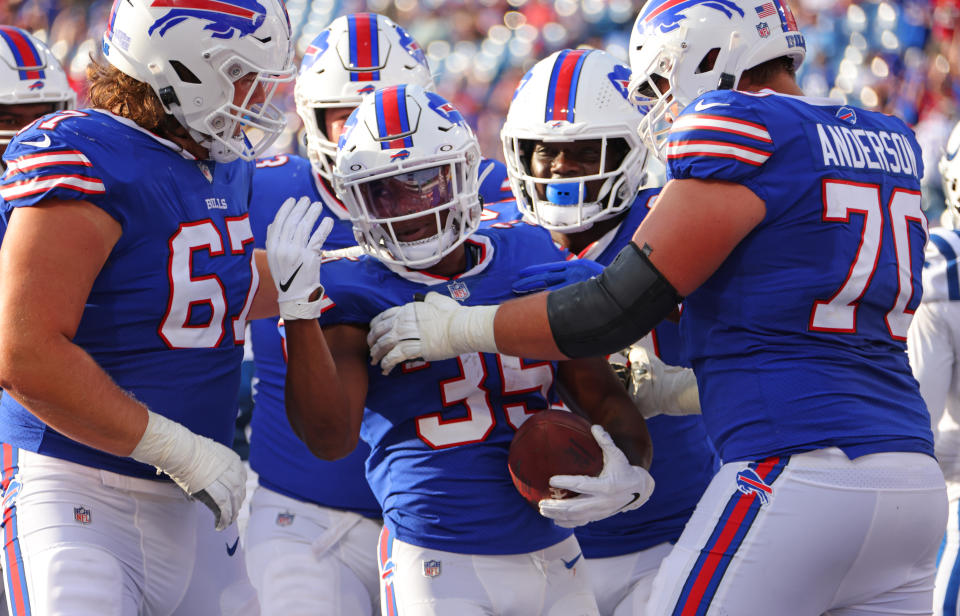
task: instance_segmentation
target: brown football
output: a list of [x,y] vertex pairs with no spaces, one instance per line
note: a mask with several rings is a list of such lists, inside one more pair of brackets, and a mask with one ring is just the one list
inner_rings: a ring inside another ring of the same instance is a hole
[[526,500],[536,507],[539,501],[546,498],[566,498],[577,494],[573,492],[549,487],[549,478],[555,475],[599,475],[603,467],[602,451],[590,431],[591,424],[582,417],[570,412],[558,410],[542,410],[525,421],[513,437],[509,451],[508,468],[515,487]]

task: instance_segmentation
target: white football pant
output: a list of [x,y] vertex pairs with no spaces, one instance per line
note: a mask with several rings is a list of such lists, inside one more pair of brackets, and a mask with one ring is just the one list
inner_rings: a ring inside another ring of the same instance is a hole
[[610,557],[585,559],[585,566],[599,609],[600,616],[636,616],[642,614],[651,594],[652,584],[662,562],[672,549],[672,544],[665,542],[641,551]]
[[294,499],[259,486],[251,499],[245,538],[247,566],[265,616],[369,616],[376,613],[379,589],[377,565],[375,554],[381,524],[356,513],[327,508]]
[[655,579],[646,615],[709,616],[846,616],[930,614],[936,558],[947,516],[946,489],[940,468],[932,457],[916,453],[878,453],[850,460],[836,447],[786,457],[724,464],[707,488],[686,528]]
[[391,538],[385,527],[381,534],[378,552],[381,583],[381,614],[385,616],[599,616],[598,608],[590,587],[579,546],[574,536],[545,549],[530,553],[506,555],[468,555],[423,548]]
[[202,504],[188,498],[180,488],[171,482],[135,478],[19,450],[19,472],[10,483],[3,500],[4,561],[5,583],[11,613],[37,616],[159,616],[235,615],[254,616],[259,613],[254,592],[247,579],[236,525],[216,533],[212,513]]

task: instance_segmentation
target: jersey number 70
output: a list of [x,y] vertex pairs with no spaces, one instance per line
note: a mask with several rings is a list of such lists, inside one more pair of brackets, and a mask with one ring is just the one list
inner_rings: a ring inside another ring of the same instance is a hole
[[898,274],[898,289],[895,302],[884,318],[889,334],[896,340],[906,340],[907,332],[914,311],[908,309],[914,294],[910,240],[910,223],[921,224],[926,239],[928,233],[926,217],[921,210],[921,192],[898,188],[894,189],[886,209],[889,215],[885,217],[881,201],[880,185],[833,180],[825,180],[823,184],[824,221],[850,223],[850,213],[862,213],[864,221],[860,244],[844,283],[829,299],[816,301],[811,312],[809,327],[812,331],[855,333],[857,329],[857,312],[861,298],[866,292],[875,273],[881,249],[885,219],[890,221]]

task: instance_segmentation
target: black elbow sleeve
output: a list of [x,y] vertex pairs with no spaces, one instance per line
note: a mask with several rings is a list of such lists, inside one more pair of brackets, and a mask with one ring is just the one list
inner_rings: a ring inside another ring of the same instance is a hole
[[549,293],[547,300],[548,317],[555,343],[562,353],[572,358],[607,355],[628,346],[648,333],[682,301],[674,288],[660,273],[636,244],[631,241],[604,270],[600,276]]

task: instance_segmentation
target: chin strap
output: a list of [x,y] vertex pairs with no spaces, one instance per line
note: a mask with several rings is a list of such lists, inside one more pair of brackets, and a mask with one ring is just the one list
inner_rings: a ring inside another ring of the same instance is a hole
[[[726,55],[727,60],[725,69],[736,71],[736,69],[740,57],[746,49],[745,47],[740,45],[740,35],[737,31],[731,33]],[[717,89],[722,90],[731,90],[736,87],[739,76],[725,70],[721,74]]]

